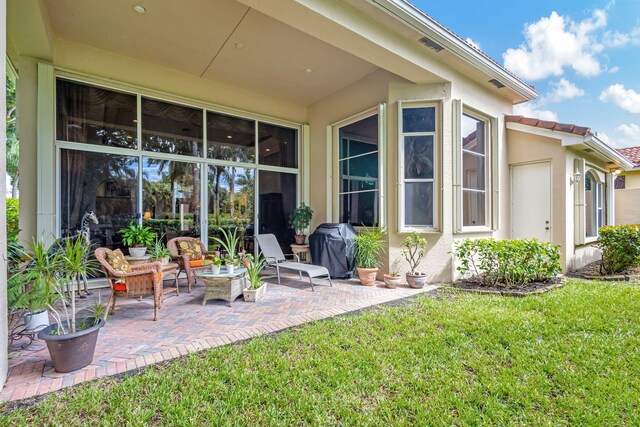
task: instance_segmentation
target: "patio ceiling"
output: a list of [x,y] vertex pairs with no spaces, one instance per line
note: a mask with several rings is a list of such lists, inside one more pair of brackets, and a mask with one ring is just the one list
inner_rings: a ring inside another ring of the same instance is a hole
[[161,0],[140,0],[135,3],[146,8],[145,14],[135,12],[130,0],[45,0],[54,37],[92,46],[182,71],[191,74],[305,105],[311,104],[375,71],[377,67],[372,64],[233,0],[193,0],[189,1]]

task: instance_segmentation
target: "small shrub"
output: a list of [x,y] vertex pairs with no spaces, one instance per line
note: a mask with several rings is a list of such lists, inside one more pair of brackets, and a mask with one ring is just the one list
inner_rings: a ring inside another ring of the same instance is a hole
[[15,198],[6,198],[6,206],[7,234],[19,231],[19,199]]
[[612,274],[622,273],[630,268],[640,266],[640,225],[635,224],[633,225],[606,226],[599,228],[599,242],[597,246],[602,250],[601,273]]
[[492,286],[515,287],[556,276],[561,271],[560,258],[560,246],[532,239],[497,240],[493,239],[465,239],[455,245],[453,253],[461,264],[456,268],[461,274],[481,285]]

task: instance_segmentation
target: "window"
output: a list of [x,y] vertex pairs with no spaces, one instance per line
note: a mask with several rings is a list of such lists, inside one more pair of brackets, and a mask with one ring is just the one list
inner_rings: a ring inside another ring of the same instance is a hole
[[462,173],[462,227],[487,227],[487,204],[488,200],[487,193],[488,184],[487,167],[487,136],[488,124],[486,120],[464,113],[462,117],[462,139],[461,143]]
[[594,238],[598,236],[598,230],[603,224],[603,194],[604,186],[599,180],[596,174],[592,171],[588,171],[585,175],[585,218],[586,238],[590,237]]
[[297,146],[298,134],[297,130],[290,128],[263,123],[259,123],[258,130],[258,138],[259,162],[261,165],[276,166],[291,168],[298,168],[298,150]]
[[290,217],[297,205],[297,175],[292,173],[286,173],[263,170],[259,171],[258,198],[260,216],[259,221],[259,234],[266,234],[270,233],[275,235],[284,253],[290,252],[289,244],[293,241],[294,232],[291,228],[288,223]]
[[137,148],[137,106],[136,96],[117,92],[64,80],[58,79],[56,85],[56,140],[133,149]]
[[399,209],[400,231],[418,228],[437,228],[436,209],[436,128],[437,114],[436,107],[432,104],[426,104],[400,103],[399,119],[400,123],[400,139],[399,172],[400,176]]
[[203,117],[203,110],[196,109],[151,99],[142,98],[142,134],[143,150],[171,154],[175,154],[202,157]]
[[207,157],[211,159],[216,159],[247,163],[253,163],[255,160],[255,121],[233,117],[207,111]]
[[357,226],[371,226],[379,223],[379,176],[378,115],[376,114],[339,128],[339,156],[338,161],[340,181],[339,196],[339,221]]

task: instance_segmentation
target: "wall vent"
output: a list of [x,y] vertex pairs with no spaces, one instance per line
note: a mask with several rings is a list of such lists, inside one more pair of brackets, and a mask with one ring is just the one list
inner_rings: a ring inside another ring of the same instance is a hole
[[492,79],[488,81],[495,86],[500,89],[501,88],[505,87],[505,85],[496,79]]
[[432,40],[426,37],[422,37],[419,41],[420,43],[433,50],[436,52],[440,52],[441,51],[445,48]]

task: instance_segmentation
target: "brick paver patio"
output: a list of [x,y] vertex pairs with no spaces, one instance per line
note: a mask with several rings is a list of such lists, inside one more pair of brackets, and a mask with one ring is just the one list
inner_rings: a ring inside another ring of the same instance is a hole
[[[179,357],[186,354],[278,331],[300,324],[341,314],[435,289],[433,285],[420,289],[400,288],[387,290],[382,283],[374,287],[360,286],[357,281],[334,281],[333,289],[323,280],[313,293],[308,284],[290,276],[279,285],[271,280],[265,298],[257,303],[248,303],[239,298],[231,308],[223,301],[209,301],[205,306],[201,306],[204,288],[201,284],[194,287],[191,293],[187,293],[185,286],[179,297],[173,293],[166,295],[157,321],[153,322],[153,302],[149,299],[119,301],[116,310],[100,333],[93,363],[82,370],[65,374],[55,372],[45,344],[38,339],[26,351],[13,346],[9,362],[9,376],[5,387],[0,393],[0,401],[18,400],[57,390],[99,377],[121,373]],[[108,301],[109,290],[101,290],[103,301]]]

